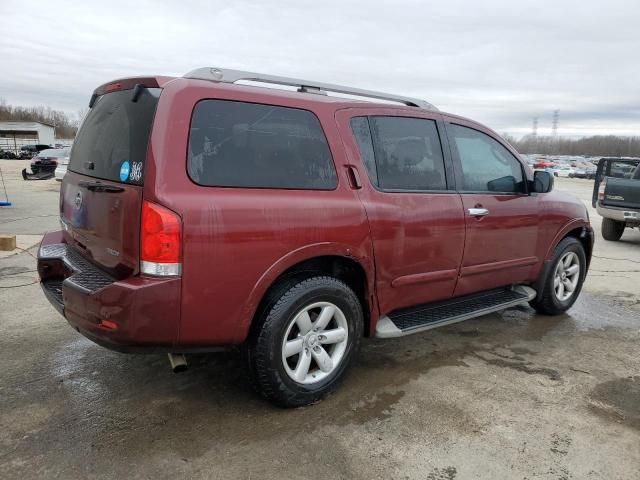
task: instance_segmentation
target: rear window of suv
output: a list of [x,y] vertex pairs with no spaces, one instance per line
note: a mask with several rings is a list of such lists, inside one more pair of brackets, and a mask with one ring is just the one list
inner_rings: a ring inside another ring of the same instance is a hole
[[225,100],[203,100],[196,105],[193,114],[190,131],[188,153],[188,174],[195,183],[205,186],[326,190],[331,190],[337,187],[337,176],[327,141],[318,119],[313,113],[300,109]]
[[161,89],[157,88],[143,88],[139,94],[136,101],[132,101],[132,90],[125,90],[105,94],[98,97],[83,122],[72,147],[69,167],[71,171],[102,179],[125,183],[142,184],[145,158],[154,115]]

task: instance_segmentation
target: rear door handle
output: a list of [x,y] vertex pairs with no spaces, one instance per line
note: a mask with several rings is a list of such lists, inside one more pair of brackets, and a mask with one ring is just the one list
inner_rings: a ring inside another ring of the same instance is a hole
[[489,214],[489,210],[485,208],[470,208],[469,207],[468,212],[470,216],[479,217],[485,216]]
[[347,168],[348,175],[350,184],[352,189],[361,189],[362,187],[358,171],[357,170],[354,166],[348,165]]

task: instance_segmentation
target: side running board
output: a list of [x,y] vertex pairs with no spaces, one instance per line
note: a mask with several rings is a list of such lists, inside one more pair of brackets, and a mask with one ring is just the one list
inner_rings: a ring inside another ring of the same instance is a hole
[[396,310],[380,318],[376,327],[376,338],[389,338],[403,336],[466,320],[525,303],[536,297],[536,291],[528,286],[518,285],[513,287],[487,291],[477,294],[419,306]]

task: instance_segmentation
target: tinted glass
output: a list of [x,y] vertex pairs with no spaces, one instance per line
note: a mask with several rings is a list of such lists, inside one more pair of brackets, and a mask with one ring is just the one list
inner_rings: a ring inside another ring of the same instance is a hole
[[103,179],[127,183],[142,184],[145,157],[154,115],[161,89],[157,88],[142,89],[137,101],[132,103],[132,90],[119,91],[105,94],[97,98],[93,106],[87,115],[77,135],[72,148],[69,169],[75,172]]
[[628,162],[622,162],[610,161],[610,167],[609,176],[614,177],[632,179],[640,179],[640,164],[636,164]]
[[439,138],[435,122],[431,120],[402,117],[377,116],[369,118],[372,136],[376,147],[376,160],[379,185],[382,189],[399,190],[446,190],[446,184],[443,157]]
[[200,101],[194,110],[189,137],[188,170],[190,177],[198,184],[210,186],[304,189],[334,189],[337,184],[337,177],[328,145],[318,119],[310,112],[298,109],[240,102],[217,100]]
[[512,193],[520,193],[525,191],[521,164],[506,148],[488,135],[472,129],[456,125],[451,125],[451,132],[461,165],[462,175],[462,185],[461,190],[468,191],[482,191]]
[[46,149],[48,150],[43,150],[39,153],[38,157],[64,157],[69,155],[69,150],[71,149]]
[[369,124],[367,117],[355,117],[351,119],[351,127],[359,150],[360,156],[364,164],[371,182],[377,186],[379,185],[376,165],[374,151]]

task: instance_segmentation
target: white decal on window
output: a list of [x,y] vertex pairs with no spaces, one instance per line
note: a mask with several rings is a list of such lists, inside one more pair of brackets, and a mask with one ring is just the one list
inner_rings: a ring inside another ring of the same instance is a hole
[[133,162],[132,165],[130,174],[129,179],[130,177],[130,181],[137,182],[141,180],[142,176],[142,163],[140,162]]

